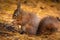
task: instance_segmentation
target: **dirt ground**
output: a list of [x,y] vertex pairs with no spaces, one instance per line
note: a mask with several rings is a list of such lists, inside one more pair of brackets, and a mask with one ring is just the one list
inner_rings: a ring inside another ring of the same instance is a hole
[[[32,12],[36,14],[36,16],[37,14],[39,18],[43,18],[43,17],[48,16],[51,15],[49,16],[59,17],[60,19],[60,2],[58,2],[54,1],[56,2],[49,0],[50,1],[46,0],[26,0],[28,1],[21,0],[21,7],[24,11],[28,12]],[[16,32],[15,33],[13,32],[8,32],[8,29],[7,31],[0,29],[0,31],[5,32],[1,34],[0,32],[0,40],[60,40],[60,32],[57,32],[51,35],[43,35],[39,36],[33,35],[35,36],[30,36],[26,34],[24,34],[22,35]],[[8,0],[4,1],[5,0],[0,0],[0,22],[7,23],[9,24],[13,21],[12,16],[13,15],[15,8],[16,10],[17,4],[16,6],[17,0],[13,0],[12,2],[12,0]],[[4,29],[4,28],[3,27],[3,29]]]

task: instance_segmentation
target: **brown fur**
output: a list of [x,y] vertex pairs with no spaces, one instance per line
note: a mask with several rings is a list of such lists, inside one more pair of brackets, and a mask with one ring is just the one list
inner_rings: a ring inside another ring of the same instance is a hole
[[50,34],[54,33],[54,32],[59,30],[60,28],[60,21],[58,20],[56,20],[58,19],[52,16],[47,16],[49,17],[46,17],[42,19],[38,28],[37,32],[38,36],[40,34]]
[[[26,33],[32,34],[36,34],[36,33],[39,23],[40,20],[36,14],[29,12],[25,12],[25,11],[21,9],[21,6],[19,0],[18,1],[17,8],[14,12],[13,17],[14,21],[12,22],[15,27],[17,30],[21,29],[20,32],[21,34],[22,31]],[[18,28],[18,25],[21,25],[21,28]]]
[[[19,15],[22,15],[16,18],[18,19],[15,19],[14,24],[15,25],[16,24],[17,25],[21,25],[22,26],[22,30],[26,33],[32,34],[36,34],[36,31],[38,27],[40,20],[37,16],[36,14],[32,13],[23,13]],[[23,18],[20,18],[21,17]]]

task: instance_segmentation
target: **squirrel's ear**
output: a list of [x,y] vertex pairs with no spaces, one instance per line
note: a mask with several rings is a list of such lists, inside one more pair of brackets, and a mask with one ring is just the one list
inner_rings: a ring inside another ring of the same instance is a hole
[[13,18],[12,16],[13,19],[17,18],[17,17],[20,13],[21,3],[20,5],[20,0],[18,0],[17,3],[17,7],[13,14]]
[[17,9],[20,9],[21,8],[21,4],[20,0],[18,0],[17,3]]

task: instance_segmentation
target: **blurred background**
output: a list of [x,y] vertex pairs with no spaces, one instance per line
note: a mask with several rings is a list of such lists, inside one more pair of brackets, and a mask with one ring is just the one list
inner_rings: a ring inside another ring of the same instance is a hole
[[[21,2],[21,7],[24,11],[33,12],[37,14],[37,15],[41,17],[42,15],[42,17],[47,15],[56,16],[60,16],[60,0],[20,0]],[[18,0],[0,0],[0,21],[2,21],[2,20],[6,22],[9,22],[10,21],[11,23],[12,19],[11,21],[12,15],[17,7],[17,4]],[[3,16],[2,17],[2,15],[3,15]]]
[[[21,2],[21,7],[24,11],[36,13],[36,15],[37,15],[41,18],[42,18],[49,15],[51,16],[58,17],[60,18],[60,0],[20,0]],[[14,12],[17,7],[17,4],[18,0],[0,0],[0,22],[5,23],[11,23],[13,21],[12,16]],[[47,36],[41,36],[37,37],[37,36],[30,37],[27,35],[21,35],[18,33],[11,33],[9,32],[10,35],[9,36],[5,35],[5,37],[2,33],[3,36],[0,36],[0,40],[60,40],[60,33],[57,33],[57,35],[52,35],[47,38]],[[14,38],[13,39],[13,37],[14,37]]]

